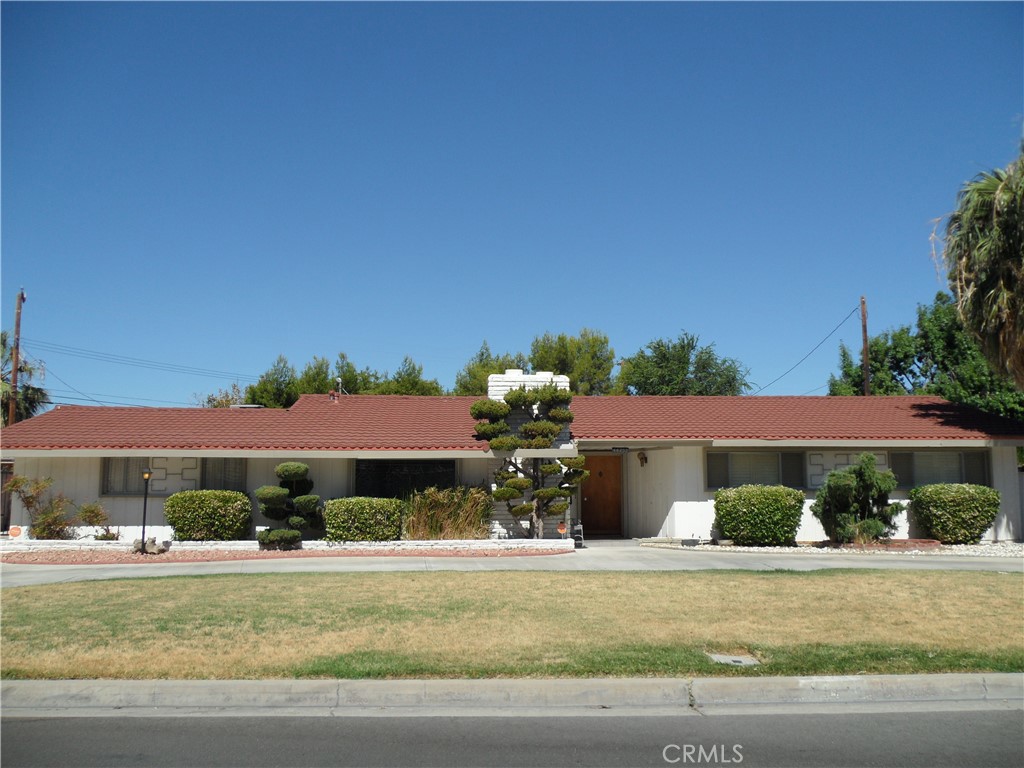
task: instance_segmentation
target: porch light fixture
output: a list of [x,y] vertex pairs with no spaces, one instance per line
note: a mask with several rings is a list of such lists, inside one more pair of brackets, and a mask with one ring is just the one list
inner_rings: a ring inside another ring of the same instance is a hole
[[152,473],[151,468],[147,467],[143,470],[142,475],[144,482],[144,496],[142,522],[141,543],[141,553],[146,555],[146,542],[145,533],[149,483]]
[[641,451],[637,454],[637,458],[639,462],[641,467],[646,466],[648,459],[646,452]]

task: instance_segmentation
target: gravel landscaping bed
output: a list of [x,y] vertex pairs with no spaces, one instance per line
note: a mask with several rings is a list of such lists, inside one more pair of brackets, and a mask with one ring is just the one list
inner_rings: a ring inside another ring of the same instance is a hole
[[1024,557],[1024,543],[1008,542],[998,542],[973,545],[946,545],[916,549],[889,549],[883,546],[859,548],[844,548],[809,546],[785,547],[723,546],[707,544],[686,546],[652,543],[644,546],[679,548],[694,551],[713,551],[717,553],[750,552],[846,556],[877,555],[901,555],[926,556],[949,555],[979,557]]
[[511,557],[563,554],[571,550],[560,550],[518,547],[514,549],[461,547],[421,549],[382,548],[309,549],[286,551],[262,551],[255,549],[172,548],[167,552],[157,555],[143,555],[128,551],[128,544],[119,548],[108,547],[79,549],[61,548],[38,548],[16,552],[0,551],[0,562],[15,564],[65,564],[70,565],[149,564],[158,563],[268,559],[287,559],[321,557]]

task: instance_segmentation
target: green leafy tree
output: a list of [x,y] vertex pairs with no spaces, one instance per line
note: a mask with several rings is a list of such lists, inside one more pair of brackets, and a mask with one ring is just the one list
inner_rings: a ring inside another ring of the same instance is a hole
[[296,381],[297,394],[326,394],[336,389],[336,383],[331,374],[331,369],[329,359],[316,356],[303,368]]
[[487,399],[478,400],[471,407],[470,414],[479,421],[475,428],[478,436],[489,441],[489,448],[504,458],[494,475],[495,485],[492,495],[494,502],[504,502],[509,513],[516,519],[528,518],[530,538],[543,538],[545,519],[564,515],[577,488],[586,478],[585,457],[537,458],[519,455],[522,450],[542,450],[551,448],[564,433],[574,416],[569,408],[573,394],[551,384],[532,389],[521,388],[508,392],[502,401]]
[[[963,326],[950,295],[939,292],[931,305],[918,305],[916,329],[906,326],[869,338],[869,390],[872,395],[934,394],[991,413],[1015,419],[1024,419],[1024,394],[1008,377],[993,370],[975,339]],[[840,373],[829,378],[829,395],[863,395],[861,367],[845,345],[840,345]]]
[[736,359],[718,357],[712,345],[700,346],[698,336],[683,332],[675,341],[662,339],[652,341],[634,355],[622,361],[615,389],[619,392],[636,395],[740,395],[749,390],[748,370]]
[[373,390],[372,394],[408,395],[441,395],[445,392],[436,379],[428,380],[423,378],[423,367],[407,356],[400,367],[392,377],[386,378]]
[[240,405],[245,403],[245,394],[237,382],[234,382],[229,388],[219,390],[214,393],[203,396],[198,394],[192,396],[198,406],[208,408],[227,408],[236,405]]
[[584,328],[577,337],[560,334],[556,337],[548,333],[534,339],[531,346],[530,363],[533,371],[547,371],[569,376],[572,392],[583,395],[598,395],[610,393],[612,386],[611,374],[615,358],[614,351],[609,345],[609,338],[600,332]]
[[288,408],[295,403],[299,396],[298,383],[295,368],[289,364],[287,359],[284,355],[280,355],[271,368],[262,375],[256,384],[250,385],[246,388],[245,399],[246,404],[259,405],[270,408]]
[[982,351],[997,370],[1009,376],[1020,388],[1024,389],[1024,143],[1020,155],[1008,167],[981,174],[963,186],[958,194],[957,208],[947,219],[943,257],[960,316],[965,326],[980,342]]
[[340,386],[340,392],[351,395],[372,393],[375,389],[381,385],[383,377],[379,373],[368,368],[358,370],[345,353],[339,353],[334,369],[335,387]]
[[[903,326],[893,331],[887,331],[869,339],[868,349],[869,365],[869,395],[901,395],[922,393],[928,382],[917,359],[918,343],[909,326]],[[840,343],[840,371],[838,376],[831,376],[829,382],[829,395],[863,395],[863,371],[859,360],[855,361],[847,345]]]
[[[36,414],[49,403],[49,396],[46,390],[32,384],[32,380],[37,372],[35,367],[28,362],[24,356],[20,356],[18,366],[17,399],[15,408],[17,421],[22,421]],[[7,426],[12,390],[11,377],[13,366],[13,351],[7,331],[0,331],[0,409],[2,409],[2,425]]]
[[458,395],[486,395],[488,390],[488,376],[492,374],[499,374],[511,369],[520,369],[527,373],[529,369],[529,362],[523,353],[496,355],[492,354],[488,344],[485,340],[480,349],[475,355],[456,376],[453,394]]

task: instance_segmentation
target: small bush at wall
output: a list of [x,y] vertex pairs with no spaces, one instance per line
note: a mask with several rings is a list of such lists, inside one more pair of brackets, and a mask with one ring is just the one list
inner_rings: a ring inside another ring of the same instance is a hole
[[404,504],[401,500],[393,499],[362,497],[350,497],[330,500],[325,504],[323,514],[326,532],[324,539],[331,541],[388,541],[399,540],[401,533]]
[[301,543],[302,535],[300,531],[291,529],[273,529],[271,530],[262,530],[257,533],[257,540],[261,550],[291,550],[301,548]]
[[489,537],[489,525],[493,504],[490,494],[481,488],[461,487],[442,489],[432,487],[415,494],[410,498],[403,523],[403,538],[411,540],[470,539],[480,539]]
[[251,524],[252,504],[246,494],[235,491],[213,490],[196,490],[174,493],[165,500],[164,511],[167,522],[174,530],[174,538],[178,540],[215,541],[237,540],[247,535]]
[[723,538],[745,546],[780,546],[794,543],[803,513],[804,496],[800,491],[782,486],[745,485],[735,488],[721,489],[715,493],[715,527]]
[[30,478],[15,474],[4,487],[4,490],[17,496],[29,517],[29,534],[32,538],[44,540],[61,540],[75,538],[71,527],[77,524],[77,520],[70,514],[72,502],[62,494],[52,494],[48,492],[53,483],[53,478]]
[[967,484],[935,484],[915,488],[910,491],[910,513],[920,526],[932,537],[945,544],[971,544],[979,542],[984,534],[993,523],[999,511],[1000,493],[991,487]]

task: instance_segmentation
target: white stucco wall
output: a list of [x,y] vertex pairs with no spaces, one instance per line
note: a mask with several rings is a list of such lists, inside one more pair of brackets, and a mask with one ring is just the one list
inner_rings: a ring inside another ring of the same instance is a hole
[[[50,477],[55,481],[49,491],[54,494],[61,493],[77,505],[98,501],[108,514],[110,526],[120,530],[124,541],[138,536],[141,530],[143,496],[102,496],[102,459],[98,457],[78,458],[17,458],[14,473],[32,478]],[[250,493],[259,486],[279,483],[273,468],[283,461],[298,460],[310,465],[310,478],[314,481],[313,493],[327,499],[349,496],[353,493],[355,459],[304,459],[300,457],[248,458],[246,469],[246,487]],[[148,462],[153,472],[146,509],[147,533],[161,539],[169,539],[173,533],[164,516],[163,505],[167,496],[179,491],[197,489],[200,483],[201,460],[194,457],[152,457]],[[485,458],[456,460],[458,480],[465,485],[481,485],[489,482],[496,463]],[[27,514],[15,495],[12,499],[11,525],[27,528],[29,522]],[[254,500],[254,525],[261,526],[269,524],[259,513]]]
[[[704,448],[697,446],[643,449],[648,461],[642,467],[636,455],[641,451],[630,451],[625,460],[624,534],[629,537],[709,538],[714,521],[714,492],[705,489],[704,470]],[[1024,501],[1021,480],[1018,475],[1015,447],[998,447],[991,450],[992,485],[1001,493],[1001,512],[983,539],[991,541],[1024,539]],[[804,513],[797,534],[797,541],[820,541],[827,538],[820,524],[810,511],[816,491],[829,471],[854,464],[863,450],[844,449],[832,451],[811,451],[807,453],[805,471],[811,488],[805,492]],[[913,538],[923,536],[905,511],[897,517],[894,538]],[[886,451],[867,451],[875,453],[880,469],[888,469]],[[891,495],[891,500],[907,502],[906,491],[897,491]]]

